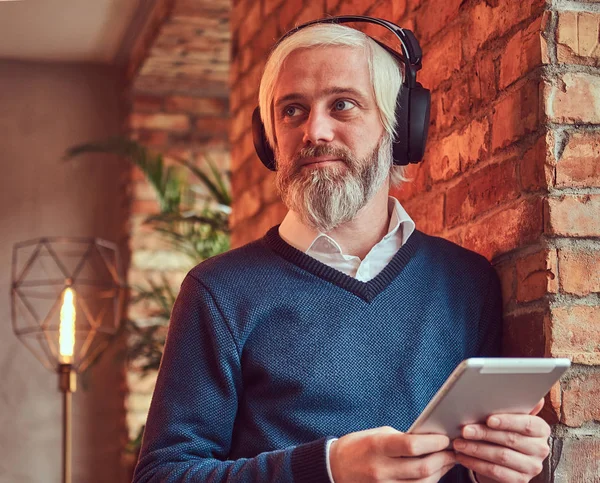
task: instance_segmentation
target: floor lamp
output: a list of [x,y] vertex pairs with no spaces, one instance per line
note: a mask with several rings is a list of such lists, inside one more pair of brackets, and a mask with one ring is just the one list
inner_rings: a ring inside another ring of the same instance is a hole
[[118,248],[114,243],[96,238],[70,237],[46,237],[17,243],[13,247],[11,298],[11,316],[14,334],[27,346],[46,368],[58,373],[60,390],[63,396],[63,483],[72,483],[71,462],[72,440],[71,432],[72,412],[72,394],[76,389],[76,373],[83,371],[96,359],[116,335],[121,323],[125,292],[125,288]]

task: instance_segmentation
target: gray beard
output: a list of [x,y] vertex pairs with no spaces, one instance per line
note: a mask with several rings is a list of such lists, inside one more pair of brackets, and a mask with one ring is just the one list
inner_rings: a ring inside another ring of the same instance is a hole
[[[279,168],[276,175],[277,190],[288,209],[298,213],[303,223],[321,232],[326,233],[353,219],[381,187],[388,177],[393,163],[390,137],[385,135],[372,152],[363,159],[356,159],[350,151],[344,148],[336,148],[326,145],[318,145],[303,149],[291,160],[278,164]],[[316,156],[336,156],[344,161],[345,166],[332,165],[324,168],[302,169],[298,164],[302,158]]]

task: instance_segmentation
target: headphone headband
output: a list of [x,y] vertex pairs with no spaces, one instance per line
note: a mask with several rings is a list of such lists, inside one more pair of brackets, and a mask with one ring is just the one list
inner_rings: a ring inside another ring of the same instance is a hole
[[413,88],[416,84],[416,74],[422,67],[422,50],[417,40],[412,31],[402,28],[387,20],[378,18],[358,15],[344,15],[310,21],[300,25],[290,30],[277,41],[273,48],[274,49],[287,38],[291,36],[300,30],[318,24],[368,23],[375,24],[383,27],[393,33],[400,42],[402,47],[402,55],[390,47],[375,39],[372,39],[377,43],[395,58],[406,66],[405,84]]

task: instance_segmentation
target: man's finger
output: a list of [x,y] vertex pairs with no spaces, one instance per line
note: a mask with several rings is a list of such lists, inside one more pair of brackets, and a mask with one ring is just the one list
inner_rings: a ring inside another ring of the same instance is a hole
[[534,456],[526,455],[512,449],[505,447],[481,442],[469,441],[461,439],[456,439],[453,444],[456,451],[462,454],[493,463],[503,467],[509,468],[523,474],[534,475],[541,471],[541,466],[540,459]]
[[455,463],[443,467],[440,471],[439,471],[433,475],[428,478],[417,480],[420,483],[438,483],[446,473],[452,469],[455,465]]
[[548,438],[551,432],[549,425],[542,419],[536,416],[521,414],[503,414],[501,415],[494,415],[489,417],[486,422],[487,426],[495,430],[512,431],[527,436],[533,437]]
[[448,437],[443,435],[431,434],[420,435],[397,432],[395,433],[382,434],[381,446],[384,455],[391,457],[422,456],[427,454],[439,452],[449,447],[450,441]]
[[510,468],[504,467],[493,463],[460,453],[457,453],[456,457],[458,462],[467,468],[472,470],[479,476],[486,476],[496,481],[511,482],[529,481],[531,476],[522,474]]
[[397,458],[391,460],[391,464],[396,467],[391,471],[389,476],[394,479],[401,480],[417,480],[426,479],[438,474],[445,468],[454,466],[456,462],[455,452],[451,451],[441,451],[419,458],[409,458],[411,459]]
[[542,398],[531,411],[530,414],[531,415],[536,415],[541,411],[544,406],[545,402],[544,398]]
[[[462,429],[462,435],[465,440],[476,441],[484,441],[513,449],[519,452],[527,455],[545,458],[548,454],[549,450],[547,438],[533,438],[517,433],[509,431],[494,430],[484,425],[469,425]],[[473,432],[468,432],[469,428]]]

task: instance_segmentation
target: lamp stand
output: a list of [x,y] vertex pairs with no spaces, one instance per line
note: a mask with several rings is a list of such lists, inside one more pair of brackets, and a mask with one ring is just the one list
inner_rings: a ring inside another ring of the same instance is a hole
[[63,483],[72,483],[71,459],[72,449],[72,436],[71,432],[72,422],[72,393],[76,391],[76,374],[73,370],[72,365],[68,363],[61,363],[58,368],[59,378],[59,388],[63,395]]

